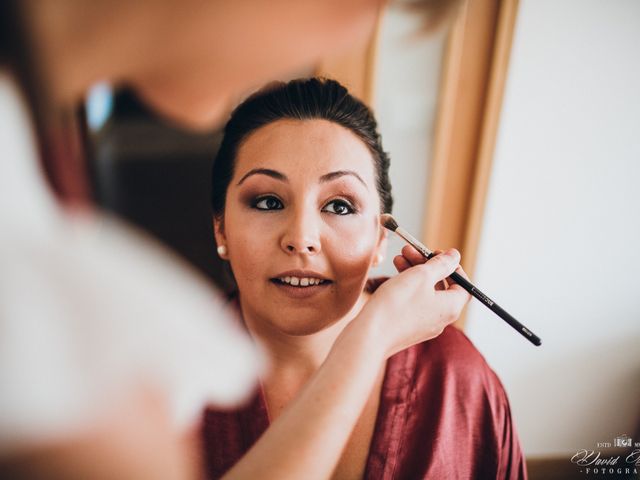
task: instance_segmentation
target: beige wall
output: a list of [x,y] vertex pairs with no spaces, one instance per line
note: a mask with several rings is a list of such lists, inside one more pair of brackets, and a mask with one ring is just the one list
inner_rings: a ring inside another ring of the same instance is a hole
[[543,339],[543,347],[533,347],[476,302],[469,309],[467,332],[500,376],[510,396],[512,407],[527,456],[567,455],[625,433],[633,436],[640,414],[640,296],[637,283],[640,262],[640,2],[633,0],[604,2],[597,0],[521,0],[474,282]]

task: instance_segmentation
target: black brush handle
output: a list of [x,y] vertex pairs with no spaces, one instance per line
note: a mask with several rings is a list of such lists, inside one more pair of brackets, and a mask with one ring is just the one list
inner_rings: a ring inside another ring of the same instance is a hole
[[[484,305],[505,321],[519,333],[536,346],[540,346],[542,342],[540,338],[519,322],[490,298],[476,287],[472,283],[456,272],[453,272],[448,278],[458,284]],[[407,232],[400,228],[396,225],[392,226],[392,231],[394,231],[401,237],[411,245],[428,260],[436,256],[436,253],[431,251],[413,236]]]
[[449,278],[462,287],[474,297],[505,321],[534,345],[539,346],[542,344],[541,339],[519,322],[490,298],[457,272],[453,272]]

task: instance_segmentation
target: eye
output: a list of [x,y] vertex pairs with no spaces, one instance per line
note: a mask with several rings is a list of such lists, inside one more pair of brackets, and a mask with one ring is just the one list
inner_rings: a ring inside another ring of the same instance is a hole
[[343,216],[355,213],[355,210],[346,200],[337,199],[329,202],[321,211]]
[[251,206],[256,209],[261,210],[279,210],[285,207],[282,203],[277,197],[273,196],[265,196],[257,198],[253,201]]

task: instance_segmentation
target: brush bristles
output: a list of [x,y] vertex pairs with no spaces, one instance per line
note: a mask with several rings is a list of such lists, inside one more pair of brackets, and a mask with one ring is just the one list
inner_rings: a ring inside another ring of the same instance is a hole
[[398,227],[398,224],[395,220],[392,215],[388,214],[382,214],[380,218],[380,222],[382,226],[389,230],[393,232],[395,232]]

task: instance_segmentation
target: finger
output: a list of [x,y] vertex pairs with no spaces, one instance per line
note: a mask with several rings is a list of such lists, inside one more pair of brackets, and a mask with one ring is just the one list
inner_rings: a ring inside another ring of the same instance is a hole
[[[457,266],[459,267],[454,271],[459,274],[464,278],[469,281],[469,278],[465,271],[463,270],[461,266]],[[453,286],[457,288],[462,288],[455,281],[450,278],[448,278],[449,289]]]
[[456,270],[457,273],[461,275],[461,276],[467,280],[469,280],[469,278],[467,274],[461,266],[459,266]]
[[[454,293],[459,292],[462,297],[466,298],[466,302],[470,301],[471,296],[466,290],[454,281],[449,278],[448,280],[449,286],[448,291],[452,291]],[[461,266],[459,266],[455,271],[468,281],[469,277]]]
[[433,281],[433,285],[451,275],[458,267],[460,259],[460,255],[458,251],[454,249],[450,249],[445,252],[434,257],[427,263],[420,267],[427,270]]
[[411,245],[405,245],[402,249],[402,254],[406,259],[410,265],[416,265],[425,263],[428,260]]
[[450,304],[449,306],[452,312],[456,319],[458,318],[464,307],[469,301],[471,299],[471,295],[468,292],[458,285],[455,284],[451,286],[445,291],[437,293],[445,297]]
[[396,268],[398,271],[400,273],[409,268],[412,266],[407,260],[406,258],[400,255],[398,255],[393,258],[393,263]]
[[[449,286],[449,281],[448,283],[446,279],[441,280],[443,281],[437,283],[435,287],[435,290],[440,291],[446,290]],[[434,249],[434,254],[437,255],[442,253],[444,252],[440,249],[436,249],[435,251]]]

